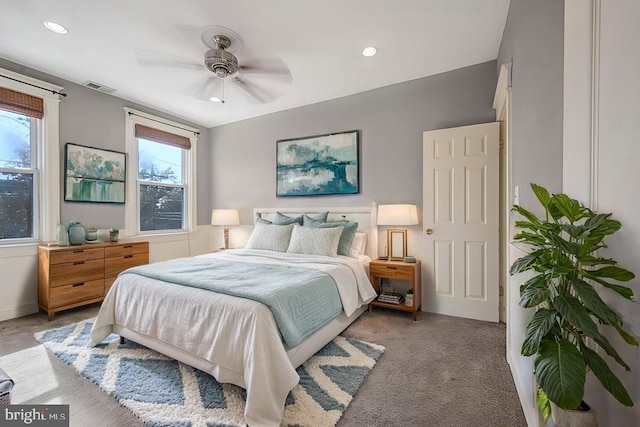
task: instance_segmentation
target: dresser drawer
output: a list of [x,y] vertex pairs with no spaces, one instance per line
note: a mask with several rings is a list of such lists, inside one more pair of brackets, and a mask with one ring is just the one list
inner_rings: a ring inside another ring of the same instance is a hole
[[115,246],[113,247],[104,247],[105,255],[104,253],[105,258],[118,257],[135,254],[148,253],[148,242],[141,242],[139,243],[133,243]]
[[50,293],[50,308],[54,308],[88,301],[94,299],[98,299],[104,297],[104,279],[88,281],[82,281],[75,283],[51,288]]
[[107,258],[105,259],[104,274],[105,278],[115,277],[121,272],[131,267],[148,264],[149,260],[149,256],[147,252],[143,253],[139,253]]
[[412,280],[414,277],[414,266],[387,265],[372,264],[370,267],[370,273],[371,277],[382,277],[391,279],[406,280]]
[[102,259],[104,256],[104,249],[102,248],[90,249],[65,250],[51,251],[50,254],[50,264],[58,264],[71,262],[82,261],[97,259]]
[[50,270],[49,285],[51,287],[55,287],[64,285],[90,281],[104,278],[104,259],[98,259],[96,260],[78,261],[52,265]]

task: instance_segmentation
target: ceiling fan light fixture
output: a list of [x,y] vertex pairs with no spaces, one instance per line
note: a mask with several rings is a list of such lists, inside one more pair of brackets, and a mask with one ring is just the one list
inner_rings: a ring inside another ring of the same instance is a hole
[[377,52],[377,48],[376,48],[372,46],[368,47],[367,46],[364,50],[363,48],[362,54],[363,56],[368,57],[374,56]]
[[51,31],[58,34],[66,34],[68,33],[68,29],[62,25],[58,23],[51,21],[43,21],[44,26]]

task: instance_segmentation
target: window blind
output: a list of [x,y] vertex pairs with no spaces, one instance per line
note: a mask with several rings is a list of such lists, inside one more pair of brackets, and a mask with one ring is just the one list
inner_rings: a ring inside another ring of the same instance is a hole
[[135,124],[135,137],[169,145],[188,150],[192,147],[189,138],[153,128],[139,124]]
[[42,119],[44,115],[44,99],[5,88],[0,87],[0,109],[22,114],[38,119]]

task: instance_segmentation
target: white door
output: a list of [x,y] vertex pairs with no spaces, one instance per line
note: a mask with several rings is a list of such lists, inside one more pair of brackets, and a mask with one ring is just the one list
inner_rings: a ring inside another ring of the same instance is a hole
[[423,299],[423,310],[448,315],[497,322],[499,318],[499,281],[498,274],[499,252],[499,122],[424,132],[423,137],[423,222],[424,226]]

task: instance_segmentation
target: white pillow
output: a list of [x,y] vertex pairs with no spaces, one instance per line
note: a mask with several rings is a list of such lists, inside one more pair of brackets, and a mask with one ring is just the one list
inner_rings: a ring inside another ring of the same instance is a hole
[[303,227],[296,224],[295,223],[287,252],[292,253],[329,256],[337,256],[337,252],[340,239],[342,232],[342,227],[326,228],[321,228]]
[[293,228],[293,224],[285,225],[275,225],[258,222],[252,233],[246,246],[246,248],[253,249],[258,249],[282,252],[286,252],[289,244]]
[[360,255],[365,255],[367,237],[367,233],[361,232],[356,232],[352,241],[349,252],[349,256],[357,258]]

